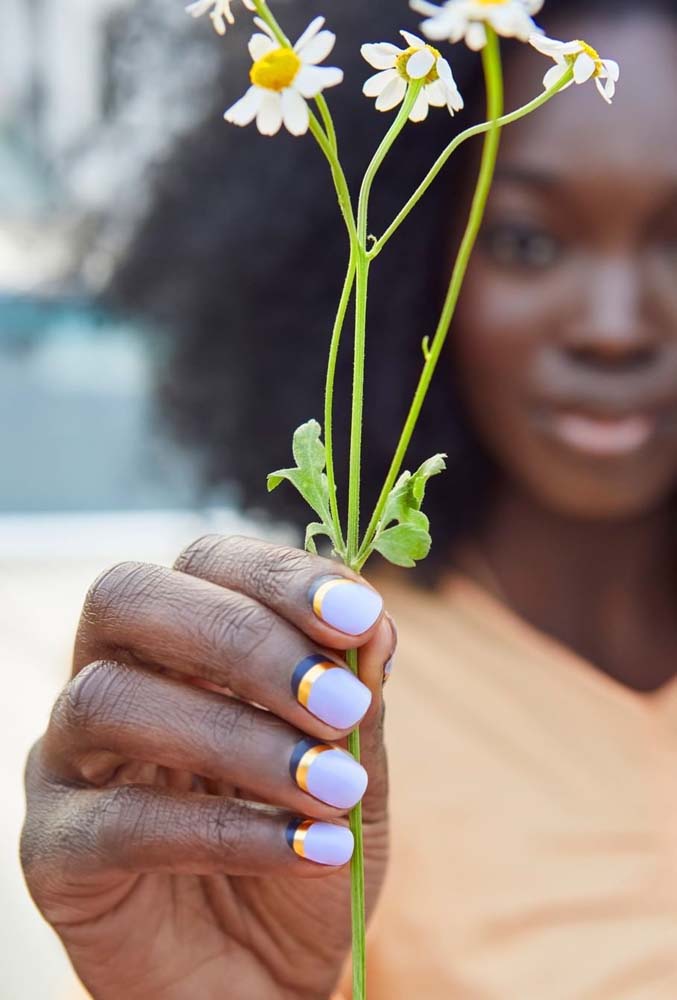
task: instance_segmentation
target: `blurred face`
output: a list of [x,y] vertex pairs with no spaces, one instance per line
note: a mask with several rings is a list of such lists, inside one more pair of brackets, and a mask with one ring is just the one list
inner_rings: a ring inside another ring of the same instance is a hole
[[[558,38],[583,37],[622,65],[621,81],[613,108],[607,107],[592,84],[571,89],[504,134],[497,177],[480,243],[472,261],[455,328],[455,345],[471,419],[502,469],[547,508],[575,517],[608,519],[635,516],[661,504],[677,485],[677,30],[666,20],[648,14],[618,21],[603,19],[558,25]],[[517,107],[539,92],[545,65],[530,52],[519,52],[508,62],[506,107]]]

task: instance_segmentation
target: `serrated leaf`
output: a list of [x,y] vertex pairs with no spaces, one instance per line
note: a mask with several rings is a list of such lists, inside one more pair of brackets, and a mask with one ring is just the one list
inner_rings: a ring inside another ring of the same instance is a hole
[[317,555],[317,548],[314,539],[319,536],[324,535],[331,541],[332,545],[335,545],[333,534],[326,525],[318,522],[315,522],[308,525],[306,529],[305,540],[304,546],[305,550],[313,554]]
[[375,549],[388,560],[396,565],[409,568],[414,567],[416,562],[426,558],[430,551],[432,542],[429,532],[420,525],[406,523],[384,530],[376,540]]
[[321,439],[321,427],[317,421],[310,420],[295,431],[293,441],[293,454],[298,467],[278,470],[270,474],[267,479],[268,491],[272,493],[284,480],[289,481],[324,522],[330,523],[329,506],[329,491],[327,478],[324,472],[326,461],[325,449]]
[[[431,477],[439,474],[446,468],[445,455],[438,454],[424,462],[415,473],[403,472],[388,497],[374,542],[373,548],[396,565],[413,567],[418,560],[426,558],[431,548],[428,517],[421,510],[427,483]],[[396,522],[395,527],[388,527]]]

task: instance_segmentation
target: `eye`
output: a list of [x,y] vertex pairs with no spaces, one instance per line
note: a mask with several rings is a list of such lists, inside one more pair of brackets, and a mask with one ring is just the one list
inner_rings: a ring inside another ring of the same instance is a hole
[[482,236],[481,244],[484,251],[494,263],[501,267],[543,270],[553,266],[557,263],[563,252],[563,244],[558,238],[544,229],[526,223],[497,223],[488,225]]

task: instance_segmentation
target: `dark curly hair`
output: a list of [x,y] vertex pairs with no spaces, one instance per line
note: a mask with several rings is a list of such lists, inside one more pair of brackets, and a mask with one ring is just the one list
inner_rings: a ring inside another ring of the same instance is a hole
[[[242,92],[249,65],[243,36],[250,28],[242,11],[224,46],[225,62],[215,105],[157,173],[152,206],[108,292],[117,304],[149,319],[168,348],[159,388],[162,405],[180,439],[204,456],[207,485],[235,484],[242,507],[304,524],[309,514],[291,488],[282,488],[267,500],[265,473],[288,463],[292,429],[310,417],[322,417],[324,374],[328,342],[347,255],[347,241],[333,197],[326,163],[314,143],[281,135],[272,142],[254,129],[236,130],[221,123],[222,110]],[[364,451],[364,503],[371,504],[383,480],[422,364],[421,339],[432,332],[448,278],[452,236],[467,215],[469,169],[480,148],[476,139],[456,158],[374,265],[369,304],[367,375],[368,402]],[[426,501],[439,558],[447,557],[452,539],[468,528],[481,511],[491,485],[492,467],[461,410],[450,360],[434,381],[406,464],[411,468],[437,450],[449,453],[450,471],[432,484]],[[361,39],[394,39],[392,4],[342,0],[327,11],[338,40],[331,61],[344,68],[346,79],[339,95],[329,94],[349,185],[354,192],[386,122],[360,94],[366,68],[358,52]],[[392,217],[450,137],[450,119],[434,113],[425,124],[405,130],[379,178],[373,203],[372,230]],[[467,107],[453,129],[483,118],[480,60],[458,45],[452,53],[454,71]],[[347,324],[339,374],[335,423],[339,481],[345,483],[351,338]],[[602,0],[547,0],[542,22],[546,29],[580,7],[586,15],[631,9],[634,5]],[[282,19],[292,36],[316,13],[315,0],[291,0]],[[406,27],[417,28],[403,1],[397,12]],[[652,0],[644,5],[674,14],[673,4]]]

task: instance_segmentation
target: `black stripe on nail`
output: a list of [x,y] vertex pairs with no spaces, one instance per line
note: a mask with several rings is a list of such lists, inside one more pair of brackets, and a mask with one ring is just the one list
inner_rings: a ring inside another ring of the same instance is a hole
[[296,745],[290,759],[290,772],[292,780],[296,781],[296,773],[300,763],[307,752],[317,746],[322,745],[320,741],[310,738],[305,738]]
[[286,829],[285,837],[289,847],[294,851],[294,839],[296,832],[304,821],[302,818],[297,818],[290,821]]
[[298,693],[300,685],[303,679],[312,667],[318,664],[328,662],[327,657],[315,654],[307,657],[300,662],[296,667],[292,675],[291,682],[292,691],[295,698],[298,698]]

